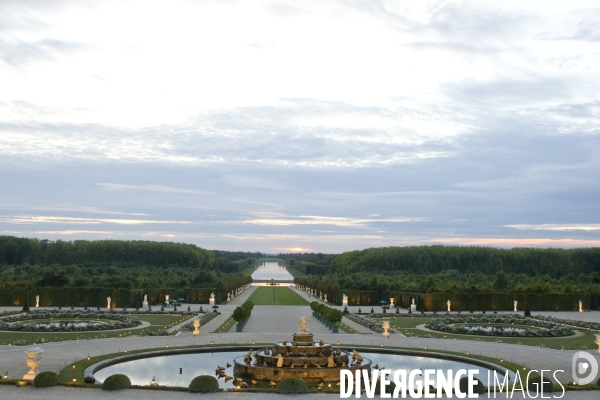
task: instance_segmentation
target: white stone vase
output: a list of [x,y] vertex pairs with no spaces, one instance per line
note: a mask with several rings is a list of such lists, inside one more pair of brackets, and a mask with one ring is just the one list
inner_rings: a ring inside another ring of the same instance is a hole
[[34,345],[25,351],[26,355],[26,362],[30,370],[28,373],[23,376],[23,380],[33,380],[37,374],[36,368],[40,365],[41,357],[40,355],[43,350]]

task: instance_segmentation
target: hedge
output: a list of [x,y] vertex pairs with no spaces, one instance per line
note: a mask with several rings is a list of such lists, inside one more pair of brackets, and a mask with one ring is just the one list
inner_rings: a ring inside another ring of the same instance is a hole
[[102,390],[109,390],[109,391],[122,389],[131,387],[131,382],[129,378],[125,375],[121,374],[115,374],[106,378],[102,385]]
[[190,382],[189,387],[189,391],[195,393],[200,393],[217,392],[219,389],[219,385],[217,380],[215,377],[207,375],[202,375],[197,377],[196,377]]
[[276,389],[276,393],[281,394],[293,394],[308,393],[309,389],[305,381],[300,378],[292,377],[288,377],[283,379],[277,384]]
[[58,386],[60,383],[59,376],[55,373],[51,371],[45,371],[40,373],[34,378],[33,383],[36,388],[45,387],[49,387]]

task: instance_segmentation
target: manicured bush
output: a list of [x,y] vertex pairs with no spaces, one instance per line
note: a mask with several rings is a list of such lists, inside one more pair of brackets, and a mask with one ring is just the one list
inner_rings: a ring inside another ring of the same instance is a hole
[[302,379],[294,377],[288,377],[283,379],[277,384],[276,389],[276,393],[281,394],[291,394],[308,393],[308,385]]
[[121,374],[115,374],[106,378],[102,385],[102,390],[110,390],[108,391],[123,389],[131,387],[131,382],[129,378],[125,375]]
[[527,304],[524,312],[524,316],[529,317],[531,316],[531,312],[528,304]]
[[542,386],[544,393],[549,393],[553,391],[553,383],[549,379],[545,378],[542,385],[541,376],[533,376],[528,379],[527,384],[528,390],[533,394],[542,392]]
[[38,374],[34,379],[33,383],[36,388],[58,386],[60,383],[59,376],[55,373],[51,371],[45,371]]
[[246,309],[241,307],[237,307],[233,312],[232,316],[234,320],[238,322],[243,321],[249,317],[250,316],[250,312]]
[[[459,384],[459,388],[462,393],[468,393],[468,377],[464,377],[460,379]],[[475,378],[476,385],[473,389],[473,393],[483,394],[486,390],[482,382]]]
[[325,316],[328,321],[334,324],[341,322],[343,316],[342,312],[336,309],[330,308]]
[[29,307],[27,298],[26,298],[23,305],[22,311],[24,312],[28,312],[30,311],[30,307]]
[[207,375],[202,375],[193,379],[190,383],[189,387],[189,391],[195,393],[200,393],[217,392],[219,389],[219,385],[217,380],[215,377]]

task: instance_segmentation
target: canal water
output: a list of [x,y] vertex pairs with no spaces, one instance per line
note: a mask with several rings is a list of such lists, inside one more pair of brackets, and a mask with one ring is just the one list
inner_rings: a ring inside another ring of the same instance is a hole
[[257,268],[251,276],[253,280],[294,280],[293,276],[282,266],[281,266],[276,262],[266,262]]

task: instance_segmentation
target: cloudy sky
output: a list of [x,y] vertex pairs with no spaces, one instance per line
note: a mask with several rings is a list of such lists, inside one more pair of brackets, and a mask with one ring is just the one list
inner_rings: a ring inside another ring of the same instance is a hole
[[53,239],[143,239],[194,243],[204,248],[271,252],[296,251],[334,252],[391,245],[441,244],[560,247],[600,246],[600,4],[596,1],[306,1],[5,1],[0,1],[0,234]]

